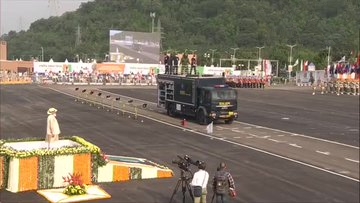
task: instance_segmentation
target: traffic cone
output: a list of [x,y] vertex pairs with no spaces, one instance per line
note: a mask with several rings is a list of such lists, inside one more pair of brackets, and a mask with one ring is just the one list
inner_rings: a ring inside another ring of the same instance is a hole
[[181,122],[182,127],[186,128],[187,127],[187,123],[186,119],[183,119]]

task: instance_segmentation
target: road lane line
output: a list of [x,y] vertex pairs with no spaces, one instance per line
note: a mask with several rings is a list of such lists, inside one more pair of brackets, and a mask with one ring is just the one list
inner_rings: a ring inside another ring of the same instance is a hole
[[344,174],[349,174],[351,172],[347,171],[339,171],[339,173]]
[[268,139],[269,140],[274,142],[281,143],[285,141],[281,141],[274,139],[270,139],[272,138]]
[[289,145],[297,148],[301,148],[303,147],[296,144],[291,143]]
[[[256,151],[269,155],[286,160],[302,165],[315,169],[335,175],[341,177],[357,182],[360,182],[360,180],[355,178],[344,175],[333,171],[329,170],[313,165],[297,160],[277,154],[264,150],[254,147],[239,143],[229,140],[221,140],[220,138],[200,132],[196,131],[193,131],[192,133],[201,135],[205,137],[207,137],[213,140],[217,140],[225,142],[231,144],[247,148]],[[160,120],[155,118],[140,114],[141,117],[166,125],[171,126],[178,129],[184,129],[183,127],[175,125],[175,124],[168,123],[165,121]],[[76,97],[78,96],[74,95],[54,89],[55,88],[43,87],[46,88],[51,89],[57,92],[67,95],[71,97]],[[348,146],[355,148],[359,148],[350,145]]]
[[[352,148],[359,149],[359,147],[342,143],[334,141],[322,139],[323,138],[318,138],[304,135],[298,134],[293,133],[282,130],[266,127],[262,126],[263,129],[273,130],[274,131],[282,133],[291,134],[294,136],[298,136],[307,138],[312,139],[313,139],[330,143],[344,146]],[[234,123],[237,123],[251,126],[255,127],[259,125],[251,124],[247,123],[238,121],[234,121]],[[246,128],[245,126],[244,128]]]
[[236,139],[241,138],[242,137],[236,136],[238,137],[232,137]]
[[344,158],[347,160],[352,162],[359,163],[359,160],[349,159],[351,158]]
[[330,155],[330,152],[325,152],[316,150],[316,152],[322,154],[326,155]]

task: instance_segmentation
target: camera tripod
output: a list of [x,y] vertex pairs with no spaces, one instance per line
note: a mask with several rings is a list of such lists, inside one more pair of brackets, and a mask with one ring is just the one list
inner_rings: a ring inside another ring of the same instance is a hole
[[189,193],[192,200],[194,200],[193,194],[191,189],[190,182],[191,177],[187,177],[184,170],[182,168],[181,170],[181,176],[178,181],[176,185],[172,195],[169,203],[171,203],[175,194],[176,194],[179,187],[181,184],[183,199],[182,197],[182,202],[185,203],[185,197],[186,191],[187,189]]

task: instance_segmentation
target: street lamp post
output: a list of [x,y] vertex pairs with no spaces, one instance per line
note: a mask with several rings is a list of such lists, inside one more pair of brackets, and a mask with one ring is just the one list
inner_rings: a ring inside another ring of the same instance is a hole
[[42,55],[41,56],[41,61],[44,61],[44,50],[42,46],[41,49],[42,53],[41,51]]
[[209,57],[210,59],[210,54],[209,53],[205,53],[204,56],[206,59],[206,64],[207,64]]
[[329,68],[330,64],[330,57],[331,47],[329,47],[331,46],[327,47],[328,51],[327,62],[327,68]]
[[258,65],[260,65],[261,69],[261,78],[263,75],[263,67],[261,61],[261,49],[266,48],[263,46],[261,47],[256,47],[258,50]]
[[286,46],[290,47],[290,53],[289,62],[291,66],[292,64],[292,53],[293,47],[298,46],[295,44],[293,45],[288,45]]
[[258,54],[259,64],[261,60],[261,49],[266,48],[263,46],[261,47],[256,47],[258,50]]
[[233,50],[233,64],[235,64],[236,56],[236,51],[240,48],[229,48]]
[[156,14],[154,13],[156,12],[150,12],[150,16],[152,20],[151,31],[153,34],[154,32],[154,19]]
[[211,53],[212,51],[211,60],[211,65],[215,65],[213,64],[214,62],[214,52],[217,50],[215,49],[210,49]]
[[[292,51],[293,47],[298,46],[296,44],[292,45],[288,45],[288,43],[286,46],[290,47],[290,53],[289,62],[289,66],[293,67],[292,66]],[[289,73],[289,79],[290,81],[291,73],[290,75],[290,70],[288,71]]]

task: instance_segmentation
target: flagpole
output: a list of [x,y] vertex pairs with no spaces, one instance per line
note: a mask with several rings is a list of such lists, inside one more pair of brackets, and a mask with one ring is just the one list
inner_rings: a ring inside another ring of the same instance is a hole
[[327,47],[328,51],[327,62],[327,68],[329,68],[330,62],[330,57],[331,47],[329,46]]

